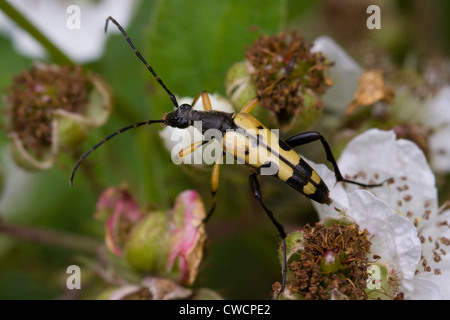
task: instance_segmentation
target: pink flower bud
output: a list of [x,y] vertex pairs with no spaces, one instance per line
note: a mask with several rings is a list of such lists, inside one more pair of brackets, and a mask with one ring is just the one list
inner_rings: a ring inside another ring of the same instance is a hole
[[141,219],[143,215],[140,211],[137,204],[129,193],[125,187],[110,187],[105,190],[100,197],[97,203],[96,210],[94,216],[99,219],[106,219],[106,229],[105,240],[108,248],[116,255],[122,256],[123,252],[122,248],[126,239],[128,236],[131,226]]
[[183,192],[177,197],[174,208],[171,212],[171,237],[169,253],[168,269],[179,270],[179,282],[183,284],[192,284],[198,272],[198,268],[202,258],[203,252],[203,246],[206,239],[206,235],[203,223],[205,216],[205,210],[201,199],[196,191],[189,190]]

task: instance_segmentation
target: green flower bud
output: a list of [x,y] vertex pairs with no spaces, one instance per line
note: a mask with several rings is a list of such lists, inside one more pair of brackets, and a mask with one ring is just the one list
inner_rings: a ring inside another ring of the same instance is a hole
[[74,149],[81,145],[88,137],[88,126],[82,117],[61,110],[60,112],[55,112],[54,114],[58,124],[57,128],[58,132],[57,134],[59,138],[58,145],[62,147],[70,149]]
[[163,212],[157,212],[150,212],[145,218],[137,223],[131,231],[126,242],[125,249],[125,257],[130,266],[136,270],[150,272],[156,274],[165,274],[168,256],[168,238],[170,234],[167,232],[169,224],[168,216]]
[[303,131],[313,126],[317,121],[323,113],[324,107],[323,102],[319,94],[318,94],[311,89],[305,88],[302,93],[303,103],[303,108],[301,113],[299,113],[291,123],[293,126],[292,130]]
[[250,64],[246,61],[236,63],[231,66],[226,75],[225,86],[227,95],[233,104],[234,108],[238,111],[248,102],[256,96],[256,90],[254,82],[251,79],[252,68]]
[[327,250],[322,256],[320,260],[320,268],[322,272],[327,273],[335,273],[339,271],[340,271],[341,265],[341,261],[344,255],[340,253],[342,252],[338,252],[334,249],[330,249],[332,250]]

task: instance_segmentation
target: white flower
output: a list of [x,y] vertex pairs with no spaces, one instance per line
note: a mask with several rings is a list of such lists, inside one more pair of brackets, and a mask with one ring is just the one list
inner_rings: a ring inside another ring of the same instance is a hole
[[[413,280],[415,271],[420,258],[421,250],[420,244],[415,227],[406,218],[399,215],[385,203],[366,190],[357,190],[347,193],[342,184],[337,184],[331,191],[331,196],[334,202],[329,206],[314,203],[314,204],[322,220],[330,217],[340,218],[342,213],[354,220],[359,225],[360,229],[367,229],[373,237],[371,240],[371,250],[369,258],[373,259],[373,255],[381,257],[379,262],[387,266],[392,273],[399,275],[401,280],[397,283],[398,289],[397,293],[403,292],[406,295],[413,290],[410,282]],[[329,186],[333,186],[336,182],[334,175],[325,165],[320,165],[315,168]]]
[[[128,24],[137,0],[103,0],[99,1],[87,0],[72,1],[64,0],[10,0],[11,5],[19,11],[60,49],[76,62],[83,62],[95,60],[102,54],[107,37],[105,36],[104,29],[106,18],[111,15],[117,19],[124,27]],[[10,35],[18,51],[25,55],[35,58],[45,58],[45,52],[42,46],[25,31],[15,25],[4,13],[0,11],[0,32]],[[70,8],[73,4],[79,8],[80,20],[79,28],[69,27],[74,12]],[[116,28],[111,28],[111,32],[118,32]]]
[[337,183],[333,173],[324,164],[314,166],[330,188],[330,193],[333,203],[329,206],[314,204],[322,219],[337,214],[335,207],[339,209],[355,220],[362,228],[366,228],[373,236],[371,248],[375,254],[380,256],[382,261],[397,271],[400,277],[399,290],[404,293],[407,299],[450,299],[450,261],[446,251],[450,243],[450,234],[449,223],[450,211],[444,211],[438,207],[437,193],[434,176],[421,150],[413,143],[407,140],[397,139],[393,132],[371,129],[352,140],[342,154],[338,162],[341,172],[350,179],[365,183],[380,182],[388,178],[394,178],[393,182],[380,187],[363,190],[351,184]]
[[[173,162],[177,164],[183,163],[188,164],[210,164],[214,163],[215,158],[209,159],[208,154],[203,154],[204,148],[200,147],[196,149],[193,153],[186,155],[180,159],[178,156],[179,152],[184,148],[190,146],[191,144],[202,140],[202,134],[199,128],[191,127],[184,129],[174,128],[169,126],[160,131],[160,135],[163,140],[165,146],[168,151],[171,152]],[[235,112],[232,105],[228,100],[218,94],[214,93],[215,94],[209,94],[211,105],[213,110],[221,111],[231,113]],[[179,105],[186,103],[191,104],[195,100],[191,97],[184,97],[176,100],[178,100]],[[193,110],[204,110],[201,96],[193,106]],[[215,139],[211,144],[212,149],[218,150],[217,146],[212,144],[219,144],[220,142]]]
[[322,52],[327,57],[330,62],[334,62],[334,65],[329,68],[329,76],[333,83],[332,87],[328,88],[322,98],[327,108],[327,109],[339,112],[346,108],[348,104],[352,101],[353,97],[358,85],[358,80],[362,73],[362,68],[358,65],[354,59],[347,54],[344,49],[339,46],[334,40],[326,36],[321,36],[314,41],[311,50],[313,52]]
[[429,107],[429,116],[426,120],[426,125],[434,129],[432,134],[429,139],[430,149],[431,164],[434,170],[438,172],[450,172],[450,142],[449,144],[450,136],[450,86],[446,86],[441,89],[434,98]]
[[426,134],[425,139],[425,144],[428,144],[428,156],[430,159],[430,165],[434,172],[441,173],[450,173],[450,86],[447,85],[440,88],[437,92],[430,95],[421,100],[413,95],[410,88],[400,87],[396,88],[396,104],[392,107],[392,111],[395,115],[397,122],[409,124],[418,124]]
[[[434,95],[430,95],[421,100],[411,92],[410,88],[398,84],[395,88],[395,101],[391,109],[397,122],[411,124],[420,124],[431,133],[427,141],[429,146],[431,167],[437,172],[442,173],[450,172],[450,127],[450,86],[434,82],[433,78],[440,77],[429,70],[425,70],[424,78],[431,83],[442,88]],[[358,87],[359,80],[363,73],[362,69],[353,58],[348,55],[334,40],[326,36],[321,36],[315,40],[311,51],[321,51],[334,65],[329,70],[329,76],[333,83],[323,96],[323,100],[328,110],[343,114],[352,100]]]

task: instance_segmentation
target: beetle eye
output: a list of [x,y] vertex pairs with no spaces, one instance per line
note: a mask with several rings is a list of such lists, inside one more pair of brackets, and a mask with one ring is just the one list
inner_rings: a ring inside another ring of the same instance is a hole
[[179,110],[183,111],[185,111],[183,112],[188,111],[192,109],[192,106],[188,104],[183,104],[179,106]]

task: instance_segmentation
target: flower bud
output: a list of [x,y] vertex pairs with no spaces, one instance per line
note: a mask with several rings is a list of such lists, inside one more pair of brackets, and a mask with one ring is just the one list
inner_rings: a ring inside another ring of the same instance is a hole
[[75,149],[83,143],[87,139],[88,133],[88,125],[81,116],[61,110],[57,110],[60,112],[55,111],[54,115],[57,120],[58,126],[57,125],[58,132],[57,134],[59,138],[58,145],[61,147],[65,147],[69,149]]
[[343,255],[343,251],[338,251],[335,249],[330,249],[325,252],[322,256],[320,260],[320,268],[322,272],[327,273],[335,273],[339,271],[341,266],[341,260]]
[[169,228],[169,221],[168,217],[164,212],[156,211],[149,213],[145,218],[137,223],[133,228],[126,241],[125,250],[125,257],[129,265],[134,269],[140,271],[144,271],[156,274],[163,275],[166,273],[166,268],[168,257],[168,243],[170,234],[167,232]]
[[196,278],[203,254],[203,247],[207,236],[202,222],[206,215],[203,203],[197,192],[190,190],[184,191],[176,198],[174,207],[168,211],[156,210],[144,214],[126,188],[115,188],[111,187],[104,191],[97,204],[96,218],[106,221],[106,243],[111,252],[120,257],[124,257],[131,269],[140,272],[151,273],[158,276],[170,278],[180,284],[185,285],[191,285]]
[[194,191],[189,190],[182,193],[177,197],[174,208],[172,209],[171,214],[169,258],[167,266],[167,270],[174,274],[179,283],[191,285],[194,281],[197,275],[199,266],[203,256],[203,247],[206,240],[206,233],[203,222],[206,216],[205,209],[198,193]]
[[247,61],[244,61],[236,63],[231,66],[226,75],[225,86],[227,95],[230,99],[234,106],[237,111],[241,109],[247,102],[254,98],[256,94],[256,90],[254,82],[251,80],[251,76],[254,71],[254,69],[251,64]]
[[105,241],[107,246],[110,251],[119,256],[123,256],[123,248],[129,236],[130,230],[132,226],[141,220],[144,216],[139,209],[137,204],[126,187],[114,188],[116,187],[110,187],[105,190],[100,197],[97,203],[94,217],[102,221],[106,221],[105,236]]

